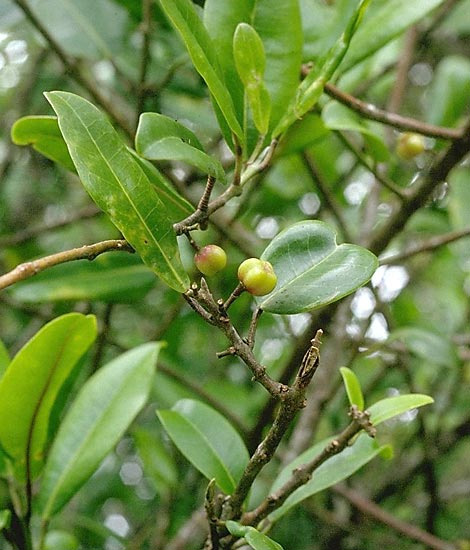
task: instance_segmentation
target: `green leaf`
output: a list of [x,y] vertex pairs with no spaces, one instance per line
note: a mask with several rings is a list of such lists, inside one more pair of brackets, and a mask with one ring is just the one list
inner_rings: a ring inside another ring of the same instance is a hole
[[63,531],[56,530],[52,530],[47,533],[44,548],[44,550],[77,550],[79,547],[79,543],[75,536],[70,533]]
[[160,199],[141,168],[128,152],[124,144],[103,113],[85,99],[67,92],[48,92],[46,97],[58,115],[60,129],[69,149],[84,187],[98,206],[108,214],[113,222],[141,256],[145,264],[153,270],[160,278],[172,288],[180,292],[185,291],[189,285],[189,279],[181,263],[176,239],[166,206]]
[[201,144],[193,132],[170,118],[157,113],[143,113],[140,117],[136,135],[136,151],[144,158],[155,161],[164,160],[180,161],[196,167],[203,172],[213,176],[218,180],[225,181],[225,173],[219,161],[205,153]]
[[330,132],[326,127],[322,119],[319,115],[313,113],[309,113],[300,120],[296,121],[287,131],[283,139],[280,143],[276,152],[276,156],[283,156],[303,151],[310,146],[324,139]]
[[349,403],[352,405],[356,405],[360,410],[364,410],[364,399],[360,383],[355,373],[350,369],[346,367],[341,367],[340,370],[348,397]]
[[28,116],[18,119],[13,125],[11,131],[11,140],[17,145],[25,146],[30,145],[37,151],[51,160],[63,166],[69,170],[75,172],[75,167],[59,128],[57,117],[49,116]]
[[12,460],[16,476],[21,480],[25,479],[28,467],[32,477],[36,476],[42,468],[49,433],[49,424],[52,410],[61,388],[68,378],[77,362],[90,346],[96,336],[96,322],[94,316],[87,316],[77,313],[71,313],[57,318],[46,325],[23,347],[13,359],[0,383],[0,444]]
[[243,143],[243,132],[236,115],[232,99],[224,81],[224,77],[218,61],[215,46],[200,19],[191,0],[159,0],[165,13],[179,33],[185,44],[194,65],[196,69],[203,78],[231,130],[238,136],[239,140]]
[[8,351],[5,346],[2,340],[0,340],[0,379],[1,379],[8,366],[10,362],[10,357]]
[[278,279],[277,285],[273,291],[259,300],[259,304],[262,309],[273,313],[288,314],[303,312],[329,304],[351,293],[369,280],[377,267],[377,258],[369,251],[361,247],[350,244],[337,245],[335,233],[323,222],[313,221],[305,221],[293,225],[276,236],[263,253],[260,259],[267,260],[272,264]]
[[371,0],[360,0],[355,10],[350,18],[344,31],[336,42],[322,59],[318,60],[314,67],[299,85],[295,99],[290,105],[288,109],[272,133],[274,137],[281,135],[296,119],[300,119],[309,111],[313,108],[321,96],[326,82],[331,79],[344,57],[350,45],[352,38],[360,24],[367,8]]
[[302,46],[302,30],[298,0],[286,0],[277,3],[274,10],[272,0],[206,0],[204,7],[204,22],[213,40],[221,64],[223,68],[227,86],[230,90],[240,117],[243,111],[243,88],[235,67],[233,51],[233,38],[237,25],[244,22],[250,24],[261,38],[266,56],[266,67],[264,79],[271,101],[271,128],[276,125],[296,91],[299,81]]
[[181,196],[151,162],[141,157],[133,150],[129,148],[128,150],[133,157],[137,162],[145,173],[150,182],[154,187],[157,194],[166,207],[169,216],[172,223],[179,221],[194,212],[194,207],[185,198]]
[[87,58],[97,60],[105,58],[113,59],[125,45],[125,33],[127,29],[128,19],[126,11],[111,0],[101,0],[97,2],[93,0],[33,0],[30,4],[33,11],[45,27],[67,54],[81,58]]
[[254,28],[245,23],[240,23],[237,27],[234,36],[233,51],[236,68],[240,78],[245,88],[246,95],[252,114],[254,124],[261,135],[265,135],[268,131],[271,108],[270,96],[263,80],[266,62],[264,48],[262,41]]
[[142,461],[145,473],[152,482],[155,489],[159,494],[166,493],[177,484],[177,470],[173,459],[160,440],[153,434],[149,431],[143,428],[138,428],[133,433],[135,443],[139,456]]
[[154,372],[161,343],[150,343],[139,346],[119,356],[96,372],[82,387],[61,425],[50,452],[38,497],[38,509],[43,519],[47,520],[60,511],[63,507],[95,471],[103,459],[120,439],[147,400],[154,378]]
[[376,161],[382,162],[388,160],[390,156],[389,150],[379,135],[371,129],[371,124],[366,121],[345,106],[335,101],[331,101],[322,109],[322,117],[326,127],[332,130],[338,130],[355,131],[362,134],[366,142],[366,150],[373,156]]
[[4,529],[8,529],[10,525],[11,517],[11,511],[7,509],[5,509],[0,511],[0,532]]
[[428,114],[428,121],[433,124],[451,127],[457,126],[467,111],[468,103],[468,98],[470,94],[470,60],[466,57],[454,55],[446,57],[438,64],[431,87],[429,91],[429,107],[425,110]]
[[232,493],[249,459],[247,450],[239,434],[224,417],[210,407],[200,402],[189,399],[182,399],[170,410],[163,410],[157,411],[158,416],[165,429],[172,440],[185,457],[209,480],[214,478],[221,489],[228,494]]
[[394,397],[386,398],[377,402],[368,408],[371,422],[375,426],[393,417],[404,413],[412,409],[420,407],[434,402],[433,398],[429,396],[421,394],[407,394]]
[[109,303],[132,303],[143,298],[154,284],[156,280],[154,273],[144,265],[136,255],[111,253],[101,255],[92,262],[85,260],[58,265],[39,274],[32,279],[28,279],[13,286],[10,291],[11,295],[16,299],[24,303],[42,303],[68,301],[97,300]]
[[341,66],[341,70],[344,72],[371,55],[402,33],[410,26],[420,21],[429,13],[443,2],[443,0],[415,0],[411,3],[407,0],[383,0],[373,3],[374,10],[359,28],[353,39],[349,50]]
[[458,358],[455,348],[449,340],[441,334],[419,327],[411,326],[409,327],[402,327],[393,331],[389,336],[388,342],[399,341],[403,342],[413,354],[432,363],[449,367],[455,367],[458,363]]
[[283,550],[282,546],[254,528],[250,526],[246,526],[234,521],[230,520],[225,523],[227,528],[232,535],[245,538],[246,542],[255,550]]
[[[268,516],[271,521],[276,521],[289,510],[303,500],[349,477],[379,454],[386,450],[388,446],[380,446],[375,439],[370,438],[367,434],[363,433],[356,440],[352,446],[347,447],[340,453],[328,459],[314,472],[310,481],[292,493],[286,500],[282,506]],[[308,462],[318,455],[333,438],[330,438],[316,444],[298,457],[283,469],[271,488],[271,493],[280,488],[291,476],[294,469],[299,466]]]

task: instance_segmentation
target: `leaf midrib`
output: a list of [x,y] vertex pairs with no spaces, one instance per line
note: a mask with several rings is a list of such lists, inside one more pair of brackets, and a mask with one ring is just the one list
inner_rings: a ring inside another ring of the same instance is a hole
[[[178,274],[167,257],[159,243],[150,229],[131,198],[124,187],[122,186],[120,181],[112,167],[108,162],[106,158],[103,154],[94,137],[90,132],[83,120],[75,109],[66,99],[59,95],[55,95],[60,99],[71,109],[82,125],[93,143],[100,156],[111,172],[119,187],[126,197],[148,234],[150,236],[160,252],[166,263],[177,280],[183,287],[185,286],[183,281]],[[139,181],[143,176],[146,180],[148,178],[136,162],[135,165],[139,171]],[[130,161],[134,162],[132,158],[128,157]],[[128,154],[124,147],[125,154]]]

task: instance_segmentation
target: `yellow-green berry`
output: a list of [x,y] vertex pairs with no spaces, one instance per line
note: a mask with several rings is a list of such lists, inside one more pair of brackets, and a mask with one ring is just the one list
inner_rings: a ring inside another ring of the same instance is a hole
[[423,152],[425,148],[425,144],[423,136],[415,133],[407,132],[400,134],[398,139],[396,149],[397,155],[406,160],[410,160]]
[[194,259],[196,266],[200,272],[207,276],[212,276],[224,268],[227,262],[227,257],[225,251],[217,245],[212,244],[203,247],[195,254]]
[[270,262],[254,258],[246,259],[239,267],[238,272],[238,278],[248,292],[256,296],[262,296],[270,293],[275,288],[277,281],[277,277]]

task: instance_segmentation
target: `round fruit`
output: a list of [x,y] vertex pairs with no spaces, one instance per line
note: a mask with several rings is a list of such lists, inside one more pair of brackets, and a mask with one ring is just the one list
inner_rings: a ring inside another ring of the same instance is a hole
[[223,269],[226,265],[227,261],[227,257],[225,252],[220,246],[212,244],[203,247],[195,254],[194,259],[196,265],[199,271],[205,275],[211,276]]
[[397,141],[396,151],[399,156],[405,160],[409,160],[415,157],[423,152],[425,148],[425,144],[423,136],[411,132],[407,132],[400,135]]
[[256,296],[262,296],[270,293],[276,285],[277,281],[277,277],[274,272],[272,265],[267,261],[262,260],[255,258],[246,259],[239,267],[238,272],[238,278],[248,292]]

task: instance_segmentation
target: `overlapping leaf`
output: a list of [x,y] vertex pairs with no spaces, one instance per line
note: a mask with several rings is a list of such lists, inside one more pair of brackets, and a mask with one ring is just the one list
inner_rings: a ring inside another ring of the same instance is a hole
[[200,402],[189,399],[182,399],[170,410],[161,410],[157,412],[159,418],[171,439],[188,460],[208,479],[215,479],[219,487],[228,494],[232,493],[249,459],[248,453],[240,436],[225,418],[210,407]]
[[124,144],[103,113],[86,100],[69,92],[50,92],[45,95],[58,115],[60,129],[65,140],[83,185],[96,203],[104,210],[145,262],[163,281],[176,290],[182,292],[189,286],[189,279],[181,264],[176,238],[166,206],[160,199],[142,169],[129,153]]
[[38,500],[38,509],[43,519],[47,520],[59,511],[79,489],[92,474],[106,455],[118,441],[147,400],[153,380],[160,344],[150,343],[133,349],[116,358],[98,371],[84,384],[63,421],[51,449],[44,473]]
[[320,307],[346,296],[368,281],[377,267],[377,258],[369,251],[361,247],[350,244],[337,245],[334,232],[324,223],[316,221],[305,221],[293,225],[275,237],[262,254],[261,258],[271,263],[278,278],[278,283],[272,292],[258,301],[261,308],[272,313],[289,314],[307,311]]

